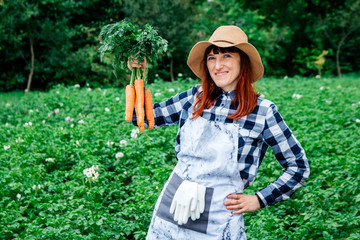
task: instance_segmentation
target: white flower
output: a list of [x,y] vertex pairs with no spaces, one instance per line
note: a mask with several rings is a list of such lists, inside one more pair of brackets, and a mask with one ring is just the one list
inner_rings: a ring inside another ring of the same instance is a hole
[[105,108],[105,111],[108,112],[111,110],[109,108]]
[[321,76],[320,75],[316,75],[315,78],[321,78]]
[[293,94],[292,97],[293,98],[299,99],[303,96],[299,94],[298,94]]
[[9,107],[12,105],[10,103],[5,103],[7,104],[4,106]]
[[89,83],[86,83],[86,86],[90,86]]
[[80,88],[80,85],[79,84],[75,84],[74,87],[75,88]]
[[121,158],[125,155],[121,152],[118,152],[115,156],[115,158],[119,159],[117,158]]
[[34,111],[39,112],[39,110],[37,109]]
[[108,145],[106,146],[110,146],[109,147],[113,145],[115,143],[111,141],[112,142],[108,141],[106,144]]
[[28,125],[31,126],[32,126],[32,122],[29,122]]
[[320,90],[323,90],[325,88],[322,86],[321,85]]
[[32,188],[34,191],[36,189],[36,185],[33,185]]
[[84,169],[83,172],[84,176],[85,174],[86,176],[89,171],[89,169]]
[[126,175],[127,173],[125,170],[124,174]]
[[4,148],[4,150],[6,150],[10,149],[11,146],[9,145],[5,145]]
[[135,128],[137,129],[132,129],[131,133],[131,137],[133,138],[137,138],[138,135],[140,131],[138,130],[140,129]]
[[77,139],[76,141],[76,145],[80,145],[79,141]]
[[156,185],[156,189],[159,189],[158,185],[157,187]]
[[74,126],[74,124],[71,124],[70,127],[73,128]]
[[56,94],[59,94],[61,92],[57,91],[56,90]]
[[127,141],[126,140],[122,140],[121,139],[120,144],[122,147],[127,145]]
[[70,121],[71,117],[70,118],[69,116],[65,118],[65,121]]
[[326,100],[324,101],[328,104],[331,104],[333,102],[330,100]]
[[99,173],[97,172],[96,173],[95,171],[94,176],[96,180],[99,176]]
[[356,119],[356,123],[360,123],[360,119]]
[[47,122],[44,120],[41,122],[44,124]]
[[182,73],[178,73],[178,77],[182,77],[184,75]]
[[41,189],[41,185],[38,185],[38,189]]
[[33,113],[34,111],[33,110],[29,110],[29,113]]
[[59,113],[59,109],[58,108],[54,110],[55,114],[58,114]]
[[61,107],[65,105],[63,103],[59,103],[59,104]]
[[78,121],[79,125],[80,124],[86,123],[82,120]]
[[172,92],[176,91],[172,88],[171,88],[167,91]]
[[25,141],[23,140],[22,140],[19,136],[17,140],[16,138],[16,143],[20,143]]
[[87,88],[87,91],[91,91],[92,89],[91,88]]
[[160,96],[162,94],[158,92],[157,92],[153,95],[156,97],[156,96]]
[[90,178],[91,176],[92,178],[92,173],[91,172],[87,172],[86,175],[86,176]]
[[25,122],[24,127],[26,127],[30,124],[26,123]]
[[118,97],[116,97],[116,101],[120,101],[120,98]]
[[9,125],[9,123],[6,123],[5,126],[8,127]]
[[51,117],[52,113],[50,113],[52,112],[48,113],[48,117]]
[[48,162],[54,162],[54,159],[52,158],[46,158],[45,161]]
[[288,77],[289,76],[284,76],[284,79],[287,79]]
[[16,196],[19,200],[21,198],[21,194],[17,194]]

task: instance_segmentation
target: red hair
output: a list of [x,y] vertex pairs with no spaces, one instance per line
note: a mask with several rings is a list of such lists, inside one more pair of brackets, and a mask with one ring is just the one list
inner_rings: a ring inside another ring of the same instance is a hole
[[202,81],[201,85],[203,90],[198,94],[195,102],[194,109],[193,118],[196,118],[202,115],[203,111],[210,108],[214,103],[216,99],[223,91],[218,87],[216,85],[210,76],[210,74],[207,68],[207,56],[212,50],[214,54],[218,54],[219,51],[223,53],[228,52],[238,52],[240,56],[240,72],[236,86],[236,95],[231,104],[234,108],[238,105],[235,113],[227,117],[231,119],[239,119],[247,115],[253,111],[257,104],[257,99],[259,95],[255,90],[252,84],[251,79],[251,67],[249,58],[244,52],[239,49],[235,47],[225,48],[218,47],[213,44],[206,49],[203,61],[203,69],[206,69],[206,77]]

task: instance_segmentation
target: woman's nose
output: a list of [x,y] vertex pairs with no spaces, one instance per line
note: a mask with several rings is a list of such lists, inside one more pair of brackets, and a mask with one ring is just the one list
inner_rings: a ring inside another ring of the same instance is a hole
[[223,66],[223,62],[221,60],[217,60],[215,65],[216,69],[221,69]]

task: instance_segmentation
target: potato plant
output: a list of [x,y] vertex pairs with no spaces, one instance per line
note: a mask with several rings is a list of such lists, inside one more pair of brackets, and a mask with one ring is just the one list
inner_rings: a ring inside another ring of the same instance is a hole
[[[173,153],[177,126],[145,131],[147,135],[139,133],[137,128],[124,120],[125,98],[123,89],[114,88],[104,89],[76,85],[72,87],[57,86],[47,92],[13,93],[0,93],[0,197],[0,239],[144,239],[151,217],[155,202],[176,161]],[[289,200],[256,212],[244,214],[248,239],[360,239],[360,233],[360,167],[359,163],[360,147],[360,77],[330,78],[298,78],[276,79],[265,78],[257,82],[257,90],[268,99],[276,103],[285,120],[303,146],[310,161],[311,171],[308,181]],[[155,102],[162,101],[199,83],[179,76],[176,82],[165,82],[158,80],[148,86],[153,92]],[[251,193],[273,181],[283,171],[269,149],[264,159],[255,182],[244,192]]]

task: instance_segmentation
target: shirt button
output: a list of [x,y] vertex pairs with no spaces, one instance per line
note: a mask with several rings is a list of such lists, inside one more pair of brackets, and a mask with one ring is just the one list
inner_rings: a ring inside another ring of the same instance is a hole
[[223,107],[224,105],[222,102],[221,106]]
[[216,118],[216,121],[219,121],[219,118]]

